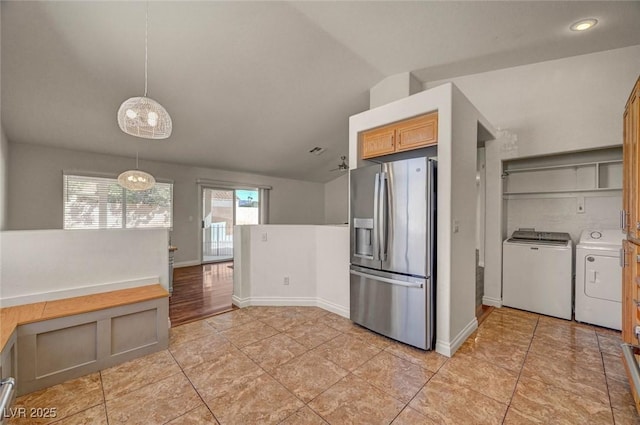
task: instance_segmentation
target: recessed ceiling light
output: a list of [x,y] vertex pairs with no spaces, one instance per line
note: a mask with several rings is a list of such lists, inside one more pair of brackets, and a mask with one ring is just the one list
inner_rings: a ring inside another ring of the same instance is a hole
[[598,23],[597,19],[591,18],[589,19],[584,19],[574,23],[569,27],[573,31],[584,31],[589,29],[593,27]]

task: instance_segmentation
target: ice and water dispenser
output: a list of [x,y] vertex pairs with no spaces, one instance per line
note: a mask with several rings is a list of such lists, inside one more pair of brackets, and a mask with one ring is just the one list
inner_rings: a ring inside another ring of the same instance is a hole
[[370,259],[373,259],[373,232],[374,222],[372,218],[354,218],[353,225],[355,235],[354,256]]

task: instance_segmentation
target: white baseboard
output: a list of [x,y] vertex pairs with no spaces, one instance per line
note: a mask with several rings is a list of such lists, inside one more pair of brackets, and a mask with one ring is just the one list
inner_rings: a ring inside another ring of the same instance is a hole
[[339,315],[348,319],[350,318],[350,312],[349,308],[340,305],[321,298],[316,298],[316,306],[323,309]]
[[190,261],[183,261],[174,263],[174,268],[179,268],[192,266],[201,265],[201,261],[197,260],[192,260]]
[[0,305],[7,307],[33,303],[51,301],[61,299],[100,293],[154,284],[160,283],[160,278],[157,276],[124,281],[98,284],[81,287],[57,290],[0,299]]
[[436,342],[436,351],[439,353],[448,357],[451,357],[466,340],[478,327],[478,323],[475,317],[449,342],[438,340]]
[[347,318],[349,318],[349,309],[342,306],[323,299],[312,297],[256,297],[240,298],[234,295],[232,297],[232,303],[240,308],[251,306],[315,306]]
[[500,298],[496,298],[485,296],[483,296],[482,301],[483,305],[498,307],[502,307],[502,299]]

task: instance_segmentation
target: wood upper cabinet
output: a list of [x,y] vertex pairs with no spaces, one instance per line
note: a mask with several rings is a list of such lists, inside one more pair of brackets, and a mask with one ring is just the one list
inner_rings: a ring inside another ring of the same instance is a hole
[[395,152],[395,129],[389,126],[385,126],[374,130],[369,131],[363,134],[361,151],[363,159],[385,155]]
[[398,152],[421,148],[437,144],[438,126],[438,115],[436,111],[432,113],[420,116],[371,130],[362,133],[361,144],[361,158],[366,159]]

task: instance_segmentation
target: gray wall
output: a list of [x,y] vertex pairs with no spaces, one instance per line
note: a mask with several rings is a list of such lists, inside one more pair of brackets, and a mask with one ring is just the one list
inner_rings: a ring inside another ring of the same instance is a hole
[[[199,237],[200,227],[198,222],[199,198],[197,179],[204,179],[272,186],[270,193],[269,222],[275,224],[324,224],[324,184],[235,172],[167,163],[148,161],[141,159],[140,168],[153,174],[156,178],[174,180],[174,228],[172,234],[172,243],[178,247],[175,260],[179,263],[199,260]],[[11,143],[8,180],[8,230],[29,229],[49,229],[62,228],[63,212],[62,185],[62,170],[117,174],[135,166],[135,159],[70,150],[52,148],[35,145]]]
[[348,180],[348,173],[344,173],[332,181],[328,182],[324,185],[325,207],[325,224],[342,224],[348,222],[349,181]]

